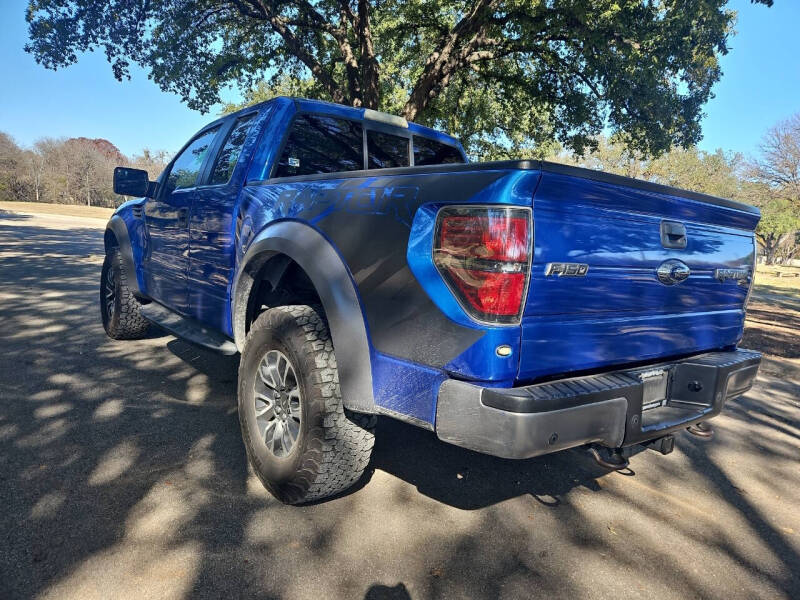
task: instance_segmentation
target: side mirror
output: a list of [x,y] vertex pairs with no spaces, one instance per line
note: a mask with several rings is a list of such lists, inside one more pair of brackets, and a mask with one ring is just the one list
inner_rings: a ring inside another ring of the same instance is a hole
[[155,183],[149,181],[149,177],[146,171],[138,169],[123,167],[118,167],[114,168],[113,189],[114,193],[121,195],[139,197],[154,197]]

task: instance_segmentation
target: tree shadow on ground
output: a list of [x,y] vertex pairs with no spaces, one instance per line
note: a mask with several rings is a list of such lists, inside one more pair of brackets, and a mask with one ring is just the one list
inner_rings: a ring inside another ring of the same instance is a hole
[[545,506],[557,506],[560,498],[578,486],[594,491],[600,490],[596,480],[609,472],[593,463],[583,448],[520,461],[505,460],[467,450],[442,442],[431,432],[388,418],[381,417],[376,432],[376,442],[371,467],[391,474],[416,487],[420,493],[453,507],[465,510],[481,509],[523,495],[529,495]]
[[[646,462],[650,487],[601,471],[579,450],[518,462],[495,459],[441,443],[434,434],[382,418],[370,474],[355,490],[329,502],[289,508],[272,499],[249,472],[236,413],[236,358],[219,356],[152,330],[147,339],[123,343],[106,338],[99,321],[98,282],[103,251],[102,230],[78,227],[63,231],[4,219],[0,221],[0,506],[0,535],[0,576],[6,597],[256,597],[395,598],[454,597],[486,598],[542,596],[572,598],[590,593],[618,597],[644,581],[655,595],[722,597],[797,594],[798,550],[765,512],[764,504],[742,493],[726,467],[705,447],[683,444],[690,469],[681,472],[680,462]],[[798,482],[785,474],[799,408],[788,400],[767,410],[756,402],[737,404],[731,423],[761,428],[765,477]],[[691,485],[709,488],[712,502],[748,531],[744,542],[716,526],[700,537],[696,530],[704,516],[675,517],[667,500],[653,502],[653,487]],[[734,594],[693,571],[696,560],[685,560],[688,547],[719,577],[727,572],[741,591]],[[653,535],[668,537],[671,544],[658,544]],[[768,427],[779,416],[784,430]],[[775,384],[775,394],[791,394]],[[717,447],[729,451],[724,438]]]
[[0,219],[10,221],[26,221],[34,218],[30,215],[26,214],[22,214],[0,209]]

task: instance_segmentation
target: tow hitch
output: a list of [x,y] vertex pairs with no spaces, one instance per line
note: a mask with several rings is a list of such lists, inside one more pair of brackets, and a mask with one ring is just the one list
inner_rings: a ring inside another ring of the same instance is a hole
[[614,470],[622,470],[628,467],[629,463],[628,459],[625,455],[627,449],[619,448],[610,448],[599,446],[592,446],[588,448],[590,454],[597,464],[607,469]]
[[[610,448],[599,446],[590,446],[588,450],[590,454],[597,464],[605,468],[612,470],[623,470],[629,466],[629,462],[628,458],[634,453],[634,446],[622,448]],[[669,434],[659,438],[642,443],[638,445],[642,448],[650,449],[658,452],[663,455],[670,454],[674,449],[675,440],[673,435]]]
[[709,438],[713,436],[713,430],[711,425],[707,422],[699,422],[691,426],[687,427],[687,431],[691,434],[703,438]]

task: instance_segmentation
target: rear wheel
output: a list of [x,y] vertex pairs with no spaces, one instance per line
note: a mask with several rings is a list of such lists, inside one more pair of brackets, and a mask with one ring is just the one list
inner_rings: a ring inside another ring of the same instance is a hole
[[261,314],[252,325],[244,345],[239,370],[238,408],[243,437],[250,462],[255,472],[266,488],[282,502],[296,504],[332,496],[347,489],[357,481],[368,464],[374,441],[375,417],[345,410],[342,402],[335,355],[327,325],[317,310],[304,304],[273,308]]
[[143,337],[149,327],[149,323],[140,312],[141,305],[127,285],[128,275],[124,269],[119,249],[114,247],[107,253],[101,273],[100,299],[102,322],[106,332],[112,339],[137,339]]

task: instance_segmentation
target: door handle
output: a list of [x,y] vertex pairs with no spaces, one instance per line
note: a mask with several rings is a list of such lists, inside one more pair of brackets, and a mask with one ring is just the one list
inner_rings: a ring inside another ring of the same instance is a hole
[[687,245],[687,238],[685,225],[678,222],[663,220],[660,225],[660,234],[662,246],[665,248],[686,249]]

